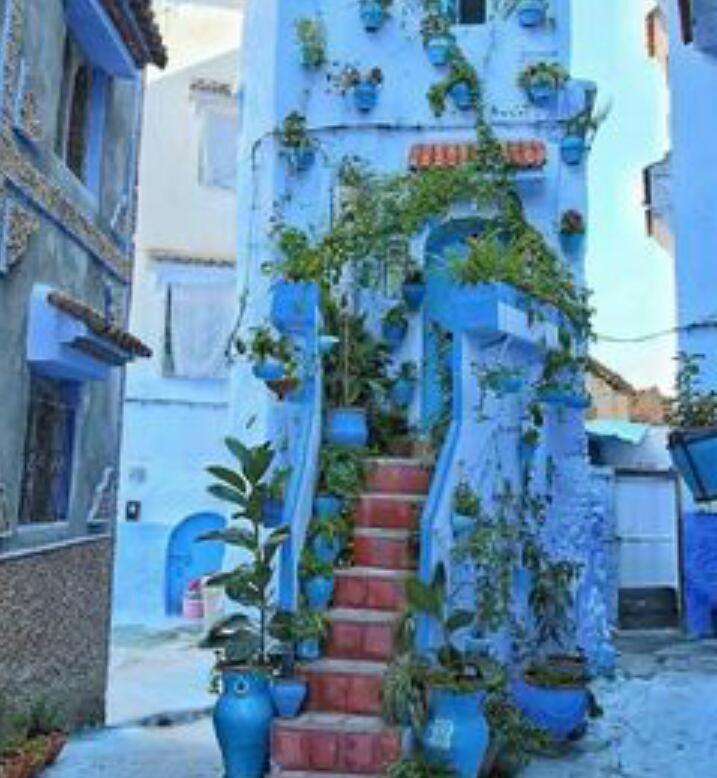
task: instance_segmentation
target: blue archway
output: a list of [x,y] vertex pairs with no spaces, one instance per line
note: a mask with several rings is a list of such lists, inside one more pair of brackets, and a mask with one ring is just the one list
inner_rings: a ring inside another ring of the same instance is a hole
[[226,525],[226,519],[218,514],[207,512],[192,515],[183,520],[172,532],[168,544],[166,564],[165,593],[165,606],[167,615],[180,615],[182,611],[182,599],[188,584],[193,580],[220,570],[224,559],[224,544],[217,542],[198,542],[198,538],[204,533],[214,530],[223,529]]

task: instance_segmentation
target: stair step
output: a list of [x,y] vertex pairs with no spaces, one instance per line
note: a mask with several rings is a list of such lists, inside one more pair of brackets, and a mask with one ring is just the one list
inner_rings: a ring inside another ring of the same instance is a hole
[[354,532],[353,560],[357,566],[371,567],[398,570],[408,570],[415,569],[417,560],[416,535],[414,531],[402,529],[391,529],[368,527],[357,527]]
[[388,661],[394,654],[394,635],[395,623],[399,617],[399,613],[365,609],[334,608],[328,611],[327,616],[329,623],[328,637],[326,643],[326,653],[328,657],[339,659],[354,659],[374,661]]
[[356,527],[371,527],[391,529],[417,529],[425,500],[425,496],[406,494],[374,493],[366,493],[360,497],[356,508],[355,517]]
[[327,773],[373,775],[382,773],[385,767],[401,755],[401,736],[398,730],[387,727],[379,717],[310,712],[291,720],[276,720],[272,735],[272,763],[280,769],[298,771],[317,771],[323,775]]
[[387,667],[386,663],[353,660],[323,659],[312,663],[299,666],[298,675],[306,680],[309,686],[307,702],[307,709],[311,711],[335,712],[349,714],[378,715],[381,710],[381,691],[383,675]]
[[369,492],[424,495],[429,491],[432,470],[419,460],[404,458],[378,458],[366,460],[365,466],[366,474],[366,485]]
[[410,572],[405,570],[394,570],[371,567],[353,567],[337,570],[335,576],[335,587],[333,600],[334,606],[346,608],[363,608],[394,611],[402,609],[405,602],[405,594],[404,583]]
[[357,775],[361,775],[361,778],[384,778],[379,774],[341,773],[327,772],[301,771],[285,770],[277,768],[271,771],[271,778],[356,778]]

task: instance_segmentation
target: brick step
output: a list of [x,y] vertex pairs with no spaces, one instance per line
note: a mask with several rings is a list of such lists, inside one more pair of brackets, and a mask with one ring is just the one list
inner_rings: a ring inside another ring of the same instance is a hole
[[275,768],[270,774],[270,778],[355,778],[359,775],[363,778],[384,778],[381,774],[340,773],[328,772],[301,771],[285,770],[279,768]]
[[418,527],[420,516],[425,500],[425,496],[406,494],[368,493],[360,496],[355,513],[355,522],[357,527],[367,527],[393,529],[414,529]]
[[403,570],[390,570],[372,567],[355,567],[338,569],[335,574],[335,586],[333,602],[336,607],[345,608],[373,609],[393,611],[402,609],[405,603],[404,581],[410,573]]
[[308,682],[307,710],[317,711],[367,715],[378,715],[381,711],[381,690],[383,675],[387,667],[386,663],[353,660],[323,659],[309,664],[300,665],[297,669],[298,675]]
[[419,460],[394,458],[368,458],[365,464],[366,482],[368,492],[417,495],[424,495],[428,493],[432,473],[431,469]]
[[410,530],[357,527],[354,532],[353,557],[354,564],[359,567],[369,567],[393,570],[410,570],[415,569],[418,554],[416,546],[417,540],[415,532]]
[[326,654],[329,658],[342,659],[356,659],[372,661],[388,661],[394,654],[394,632],[395,624],[399,617],[399,613],[374,610],[360,609],[336,608],[328,611],[327,616],[329,622],[326,646]]
[[379,717],[310,712],[291,720],[276,720],[272,735],[272,763],[276,769],[325,773],[369,775],[382,773],[386,766],[399,758],[401,751],[401,736],[398,730],[386,726]]

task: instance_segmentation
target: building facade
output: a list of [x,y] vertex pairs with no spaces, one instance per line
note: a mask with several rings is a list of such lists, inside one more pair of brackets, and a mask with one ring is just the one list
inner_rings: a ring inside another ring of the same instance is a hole
[[206,466],[220,459],[221,441],[228,428],[228,378],[227,347],[235,316],[234,267],[236,259],[236,181],[238,44],[241,32],[241,1],[156,3],[159,27],[166,44],[176,55],[167,69],[147,82],[139,173],[140,191],[131,329],[153,348],[153,357],[128,369],[123,442],[114,608],[115,623],[160,624],[165,618],[181,616],[183,594],[190,582],[220,567],[222,551],[194,543],[196,536],[224,521],[207,492]]
[[40,701],[59,706],[68,725],[97,723],[103,720],[110,610],[110,595],[124,363],[150,355],[149,347],[125,330],[129,311],[143,72],[147,65],[164,66],[167,57],[148,1],[128,5],[112,0],[6,0],[2,4],[1,176],[0,335],[2,403],[0,428],[0,705],[6,710]]

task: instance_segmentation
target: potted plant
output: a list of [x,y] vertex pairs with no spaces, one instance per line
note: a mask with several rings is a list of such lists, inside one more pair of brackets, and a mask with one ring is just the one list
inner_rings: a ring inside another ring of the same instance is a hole
[[0,774],[5,778],[30,778],[55,762],[66,744],[67,736],[62,727],[60,711],[56,706],[52,706],[45,700],[38,700],[27,714],[19,713],[11,714],[0,708]]
[[424,270],[414,262],[410,262],[407,268],[402,286],[402,297],[409,311],[415,312],[419,310],[425,297],[426,291],[426,283]]
[[308,692],[308,683],[303,679],[296,676],[296,662],[294,629],[296,614],[290,611],[278,611],[272,620],[270,629],[273,638],[280,644],[280,660],[279,667],[273,673],[271,684],[271,693],[275,708],[280,718],[296,718],[300,712]]
[[394,405],[400,408],[405,408],[409,406],[413,400],[415,394],[417,382],[417,368],[415,362],[403,362],[395,379],[391,388],[391,399]]
[[297,365],[292,342],[287,336],[276,337],[268,326],[252,327],[250,340],[246,342],[238,337],[236,341],[236,351],[241,355],[246,355],[253,363],[253,372],[256,377],[265,381],[275,381],[296,375]]
[[585,108],[565,122],[565,134],[561,141],[561,157],[564,163],[571,166],[575,166],[581,164],[587,150],[594,139],[600,127],[609,115],[611,108],[609,104],[601,109],[597,109],[594,103],[594,99],[588,99]]
[[423,15],[420,28],[424,46],[429,60],[434,66],[441,67],[448,64],[455,41],[451,28],[450,19],[443,13],[435,11]]
[[301,63],[305,68],[313,70],[319,69],[326,61],[326,34],[323,22],[319,18],[301,17],[295,22],[295,30],[300,49]]
[[546,19],[546,0],[520,0],[517,9],[517,16],[521,26],[528,28],[533,28],[538,27],[544,24]]
[[208,585],[221,587],[237,610],[213,625],[201,645],[214,649],[220,658],[217,669],[221,675],[221,694],[214,711],[214,725],[224,759],[226,776],[248,778],[262,778],[267,769],[270,728],[274,713],[270,690],[271,656],[270,625],[276,613],[273,585],[273,565],[276,554],[289,536],[288,526],[266,531],[263,524],[262,503],[262,485],[274,459],[274,452],[268,442],[251,448],[234,438],[226,438],[226,446],[232,457],[233,466],[212,466],[207,470],[216,480],[209,488],[210,493],[227,504],[231,511],[232,524],[227,528],[206,533],[200,540],[224,543],[243,550],[242,561],[235,569],[210,577]]
[[321,658],[321,643],[327,632],[327,623],[325,615],[321,612],[303,608],[294,614],[292,625],[292,634],[296,647],[296,657],[303,661],[315,661]]
[[560,239],[562,248],[565,253],[570,255],[575,254],[580,250],[585,234],[586,229],[584,219],[581,213],[573,209],[564,212],[561,217],[560,226]]
[[445,110],[446,97],[450,96],[456,108],[462,111],[474,110],[480,104],[480,83],[475,69],[463,55],[455,53],[450,57],[450,67],[448,75],[441,81],[431,86],[426,97],[435,116],[441,116]]
[[456,536],[462,536],[473,528],[480,513],[481,507],[480,499],[466,479],[462,479],[455,488],[453,496],[453,511],[451,519],[452,527],[453,531]]
[[387,17],[389,8],[390,8],[394,0],[359,0],[359,8],[360,16],[364,29],[368,32],[375,32],[380,29]]
[[704,355],[679,353],[675,398],[670,404],[668,418],[672,430],[669,436],[668,448],[674,465],[687,484],[694,498],[698,503],[717,499],[717,467],[715,453],[715,441],[717,437],[717,391],[702,388],[701,381],[701,365]]
[[297,111],[293,111],[286,117],[279,131],[280,142],[284,153],[292,169],[297,172],[304,172],[312,166],[315,160],[315,149],[307,131],[307,121],[305,116]]
[[537,105],[544,106],[552,102],[558,92],[565,84],[569,77],[568,73],[559,63],[542,61],[528,65],[521,73],[518,80],[519,85],[527,94],[531,102]]
[[306,599],[308,609],[312,611],[325,611],[328,607],[334,592],[334,568],[333,559],[319,558],[312,546],[303,550],[299,571],[303,592]]
[[289,479],[293,470],[289,467],[279,467],[274,469],[268,482],[265,487],[262,503],[262,513],[265,528],[276,528],[282,523],[286,491]]
[[355,107],[362,112],[368,112],[374,109],[378,101],[379,89],[384,81],[383,71],[377,66],[363,72],[353,65],[347,65],[329,78],[339,92],[343,95],[351,93],[353,97]]
[[316,521],[312,523],[310,534],[310,542],[312,551],[318,561],[334,564],[344,547],[347,535],[347,527],[346,522],[342,516],[338,515]]
[[491,367],[482,371],[479,376],[479,384],[482,390],[486,391],[490,391],[500,395],[509,394],[517,394],[523,389],[525,382],[522,371],[518,369],[505,366]]
[[408,330],[408,326],[407,307],[403,304],[398,304],[387,311],[382,320],[382,334],[390,350],[395,351],[401,346]]

